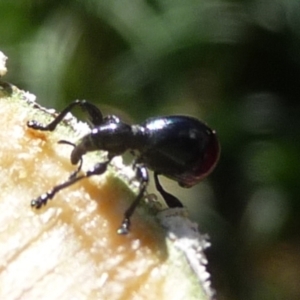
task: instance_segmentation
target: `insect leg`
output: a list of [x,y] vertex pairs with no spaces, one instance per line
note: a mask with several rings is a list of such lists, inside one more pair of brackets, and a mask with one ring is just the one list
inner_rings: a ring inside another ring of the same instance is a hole
[[74,107],[79,106],[85,111],[87,112],[93,125],[95,126],[99,125],[103,123],[103,116],[100,110],[94,105],[84,100],[76,100],[66,107],[52,122],[47,125],[43,125],[38,122],[34,120],[28,121],[27,126],[34,129],[44,131],[54,131],[57,126],[63,119]]
[[131,225],[130,219],[139,203],[143,197],[149,180],[148,172],[145,166],[138,164],[133,164],[136,169],[137,173],[136,177],[139,179],[140,183],[140,190],[136,198],[125,212],[124,214],[124,218],[120,227],[117,232],[118,234],[123,235],[128,234],[130,229],[130,225]]
[[[86,172],[86,173],[87,174],[76,177],[79,171],[78,170],[71,174],[71,176],[64,182],[55,186],[54,188],[38,197],[38,198],[31,201],[31,206],[36,208],[37,209],[41,208],[42,205],[46,205],[49,200],[50,200],[61,190],[72,185],[78,181],[91,176],[95,175],[99,175],[103,174],[106,170],[110,160],[107,160],[109,161],[99,163],[94,166],[94,168]],[[80,168],[81,166],[82,162],[81,164],[80,162]]]
[[160,193],[164,199],[168,207],[172,208],[179,207],[183,207],[182,203],[174,196],[171,194],[165,191],[161,185],[158,179],[158,173],[156,172],[154,172],[154,179],[156,188]]

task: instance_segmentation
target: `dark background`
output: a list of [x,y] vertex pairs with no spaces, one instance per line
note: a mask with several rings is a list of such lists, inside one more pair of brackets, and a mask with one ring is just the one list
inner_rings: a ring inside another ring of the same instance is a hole
[[108,0],[0,1],[0,48],[9,58],[6,80],[37,95],[39,102],[47,107],[55,107],[58,111],[75,99],[86,99],[98,104],[105,113],[113,113],[137,123],[148,117],[163,114],[190,114],[204,120],[217,131],[222,147],[221,159],[214,173],[196,187],[186,190],[169,181],[165,183],[166,188],[178,196],[190,209],[192,219],[198,222],[201,231],[209,233],[213,246],[207,251],[213,284],[220,299],[264,300],[269,299],[300,300],[300,217],[300,186],[298,182],[300,141],[299,137],[300,125],[300,2],[296,0],[217,1],[201,0]]

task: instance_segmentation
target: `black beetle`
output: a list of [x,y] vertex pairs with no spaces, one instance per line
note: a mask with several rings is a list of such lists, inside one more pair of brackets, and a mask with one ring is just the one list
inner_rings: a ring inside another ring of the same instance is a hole
[[[174,115],[150,118],[140,125],[130,125],[123,122],[117,117],[112,115],[104,117],[99,109],[94,105],[84,100],[76,100],[68,106],[48,125],[43,125],[34,120],[28,122],[27,126],[35,130],[52,131],[75,106],[79,106],[87,112],[93,126],[90,133],[81,138],[75,145],[65,140],[58,143],[71,144],[74,148],[71,154],[71,164],[79,164],[78,169],[64,182],[31,202],[32,207],[39,208],[53,198],[57,192],[84,178],[102,174],[106,171],[108,165],[114,156],[122,155],[126,151],[130,149],[135,158],[132,166],[136,171],[136,176],[140,183],[140,189],[136,198],[125,212],[123,222],[118,230],[118,234],[128,234],[130,226],[130,218],[138,204],[143,197],[148,183],[148,168],[154,171],[155,185],[169,207],[182,207],[181,202],[175,197],[164,190],[158,180],[159,173],[178,182],[180,186],[190,187],[196,184],[213,170],[218,160],[220,151],[218,140],[214,131],[197,119],[189,116]],[[88,171],[83,175],[78,175],[82,164],[82,156],[89,151],[103,150],[108,152],[107,160],[96,164],[93,169]]]

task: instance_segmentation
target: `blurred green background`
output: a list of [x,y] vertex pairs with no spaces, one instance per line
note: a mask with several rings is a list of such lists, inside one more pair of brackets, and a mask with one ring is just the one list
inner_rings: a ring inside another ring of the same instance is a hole
[[300,0],[211,1],[206,0],[115,0],[104,1],[96,0],[0,1],[0,48],[9,58],[6,80],[37,95],[39,102],[47,107],[54,107],[59,110],[75,99],[87,99],[96,104],[106,113],[113,113],[137,123],[148,117],[163,114],[189,114],[204,120],[217,131],[222,147],[221,159],[214,173],[196,187],[184,190],[168,180],[164,182],[165,187],[179,197],[190,209],[192,219],[198,222],[202,232],[209,232],[213,246],[207,251],[213,284],[219,299],[265,300],[269,299],[300,300],[300,209],[298,176],[299,172],[300,128]]

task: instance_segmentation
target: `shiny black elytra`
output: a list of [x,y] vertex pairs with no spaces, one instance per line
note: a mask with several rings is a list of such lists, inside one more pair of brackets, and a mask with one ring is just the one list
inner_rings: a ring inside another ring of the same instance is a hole
[[[75,106],[79,106],[88,113],[91,122],[93,126],[90,133],[83,137],[75,144],[63,140],[58,142],[74,146],[70,159],[72,164],[79,164],[78,169],[65,181],[31,202],[31,206],[39,209],[42,205],[46,205],[47,201],[53,198],[57,192],[84,178],[102,174],[106,171],[108,165],[114,156],[122,155],[125,151],[130,150],[134,157],[133,167],[136,171],[136,177],[140,182],[140,190],[134,201],[124,213],[124,218],[118,231],[119,234],[128,234],[130,227],[130,219],[140,201],[143,197],[148,183],[148,168],[154,171],[154,178],[156,187],[169,207],[182,207],[181,202],[175,197],[164,190],[158,180],[158,174],[163,175],[176,181],[183,187],[190,187],[196,184],[213,170],[218,160],[220,150],[218,141],[215,132],[202,122],[193,117],[176,115],[150,118],[140,125],[130,125],[123,122],[117,117],[112,115],[104,117],[96,106],[86,101],[76,100],[68,106],[48,125],[43,125],[34,120],[27,122],[28,127],[37,130],[52,131]],[[97,163],[94,167],[83,175],[79,175],[82,163],[82,156],[89,151],[103,150],[108,152],[106,161]]]

